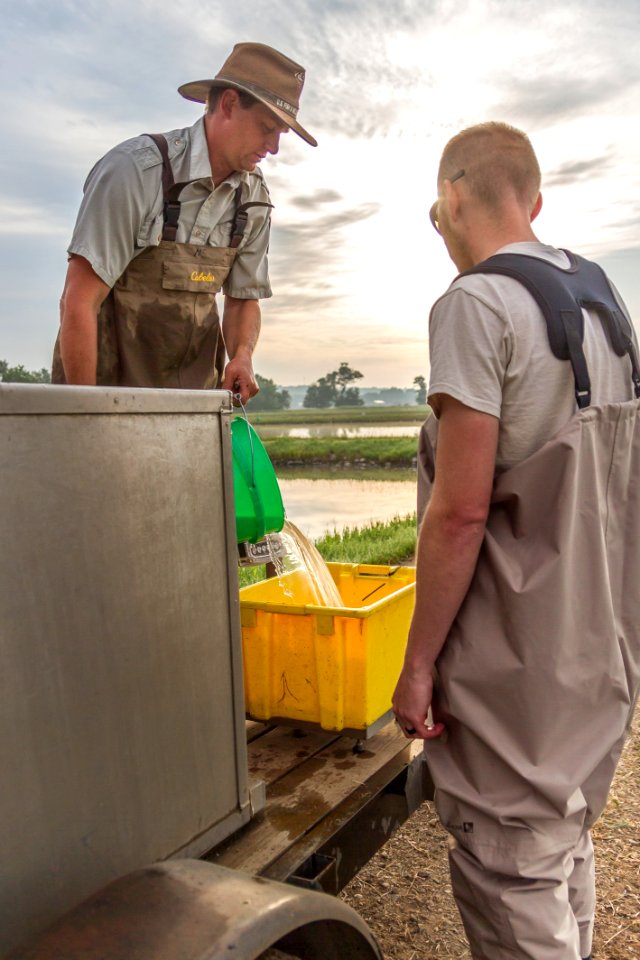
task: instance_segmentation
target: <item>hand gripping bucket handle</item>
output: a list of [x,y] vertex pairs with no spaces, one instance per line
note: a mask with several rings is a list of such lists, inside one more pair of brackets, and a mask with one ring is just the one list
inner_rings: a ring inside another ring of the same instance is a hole
[[249,422],[243,407],[244,416],[235,416],[231,423],[236,530],[238,543],[246,541],[255,543],[264,538],[266,534],[281,531],[284,524],[284,508],[280,490],[273,466],[261,441]]

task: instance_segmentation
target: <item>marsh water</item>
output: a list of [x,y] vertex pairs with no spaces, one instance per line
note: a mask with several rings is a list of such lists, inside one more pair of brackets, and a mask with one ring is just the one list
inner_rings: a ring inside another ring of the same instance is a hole
[[[312,466],[278,467],[277,474],[287,518],[295,523],[303,534],[313,540],[325,534],[378,521],[387,521],[414,513],[416,508],[416,481],[415,468],[407,467],[390,468],[316,464]],[[382,422],[347,423],[255,424],[261,438],[287,437],[311,440],[332,437],[344,438],[417,437],[421,424],[414,422],[386,421]]]
[[313,479],[309,477],[288,476],[279,471],[278,478],[287,518],[293,521],[308,538],[315,539],[328,532],[341,531],[346,527],[361,526],[376,521],[384,521],[414,513],[416,508],[416,490],[415,471],[394,471],[395,479],[383,479],[384,471],[376,471],[376,479],[370,479],[366,470],[361,477],[344,477]]
[[271,439],[277,437],[285,437],[303,439],[312,439],[332,437],[353,439],[355,438],[392,437],[417,437],[421,426],[414,423],[398,423],[364,424],[360,425],[323,423],[303,426],[271,425],[259,424],[259,434],[262,439]]

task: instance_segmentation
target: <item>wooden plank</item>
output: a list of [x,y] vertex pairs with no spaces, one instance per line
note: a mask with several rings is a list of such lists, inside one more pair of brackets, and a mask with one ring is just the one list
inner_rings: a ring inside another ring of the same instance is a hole
[[264,734],[274,728],[270,724],[257,721],[246,720],[245,722],[247,742],[248,743]]
[[[422,772],[424,762],[422,741],[405,741],[405,748],[386,762],[384,767],[374,773],[329,815],[325,817],[313,828],[296,842],[280,857],[262,872],[263,876],[285,882],[305,860],[335,838],[348,825],[358,818],[359,814],[385,789],[390,782],[410,766]],[[406,808],[400,821],[394,821],[392,816],[379,819],[379,829],[389,838],[400,823],[413,813],[424,800],[432,798],[424,789],[413,790],[406,794]],[[366,836],[355,840],[360,855],[373,842],[373,848],[369,847],[368,859],[383,845],[379,838],[374,838],[370,829]],[[343,874],[346,864],[342,863],[337,874]]]
[[391,759],[406,748],[407,742],[394,723],[390,724],[367,742],[362,752],[353,754],[353,739],[341,738],[300,764],[288,774],[275,781],[267,790],[267,803],[264,809],[241,831],[228,840],[208,858],[223,865],[258,874],[302,837]]
[[340,737],[340,734],[323,731],[305,731],[283,727],[277,727],[248,744],[248,767],[250,776],[263,780],[267,784],[271,784]]

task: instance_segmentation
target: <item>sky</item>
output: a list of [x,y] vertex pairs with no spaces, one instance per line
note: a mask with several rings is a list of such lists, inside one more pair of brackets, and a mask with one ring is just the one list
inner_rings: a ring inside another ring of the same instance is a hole
[[282,385],[310,383],[345,361],[364,374],[359,386],[410,386],[417,375],[428,375],[427,319],[432,302],[446,289],[456,272],[427,216],[435,196],[437,163],[446,141],[465,126],[488,120],[504,120],[528,132],[542,167],[544,207],[535,225],[539,239],[597,259],[620,289],[637,323],[640,316],[640,0],[385,0],[133,0],[0,0],[0,104],[5,132],[0,163],[0,358],[35,370],[50,364],[69,244],[85,178],[95,161],[115,144],[144,131],[167,131],[194,123],[203,109],[176,94],[180,84],[214,76],[236,42],[251,40],[274,46],[307,69],[299,120],[319,141],[315,150],[291,132],[282,137],[279,155],[262,162],[274,206],[269,261],[274,298],[263,302],[263,327],[254,369]]

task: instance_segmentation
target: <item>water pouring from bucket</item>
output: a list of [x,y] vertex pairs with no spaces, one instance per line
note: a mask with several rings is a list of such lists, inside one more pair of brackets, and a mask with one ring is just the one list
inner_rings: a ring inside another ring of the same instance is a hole
[[284,596],[300,604],[311,604],[330,607],[341,607],[343,603],[342,597],[324,560],[315,546],[292,522],[285,520],[283,529],[280,535],[284,548],[281,554],[274,559],[274,567],[282,588]]

